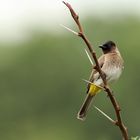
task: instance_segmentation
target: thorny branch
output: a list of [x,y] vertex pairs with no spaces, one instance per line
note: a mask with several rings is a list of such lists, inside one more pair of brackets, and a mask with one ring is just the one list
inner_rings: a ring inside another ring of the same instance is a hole
[[120,113],[120,108],[118,102],[117,102],[115,97],[113,96],[112,92],[107,83],[106,78],[99,65],[98,59],[97,58],[96,53],[93,49],[93,47],[86,36],[85,35],[83,29],[79,20],[79,16],[76,13],[72,7],[69,3],[63,1],[63,2],[67,7],[70,11],[71,15],[76,23],[78,27],[79,31],[77,35],[83,39],[88,48],[90,53],[91,53],[93,59],[94,59],[96,66],[96,68],[100,75],[103,81],[104,85],[105,92],[107,93],[114,108],[116,115],[117,120],[113,123],[113,120],[112,123],[119,127],[120,130],[122,134],[123,140],[127,140],[129,139],[128,136],[128,132],[126,126],[123,124]]

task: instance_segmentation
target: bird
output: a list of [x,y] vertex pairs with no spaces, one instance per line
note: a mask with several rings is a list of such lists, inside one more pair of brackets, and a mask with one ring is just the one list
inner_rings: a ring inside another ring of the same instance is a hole
[[[108,84],[113,83],[113,82],[118,80],[123,70],[124,66],[124,61],[117,46],[116,45],[113,41],[106,41],[104,44],[99,46],[99,48],[101,48],[103,53],[102,54],[99,58],[98,60],[99,66],[100,67],[102,71],[104,76],[105,76],[107,83]],[[85,120],[87,113],[92,102],[93,101],[93,97],[103,89],[104,85],[103,81],[97,69],[96,64],[93,68],[89,78],[89,82],[87,86],[87,94],[85,99],[77,115],[77,119],[79,119],[83,121]]]

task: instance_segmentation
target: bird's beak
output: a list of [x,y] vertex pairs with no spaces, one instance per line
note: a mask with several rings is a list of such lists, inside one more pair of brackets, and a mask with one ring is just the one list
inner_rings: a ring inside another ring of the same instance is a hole
[[102,45],[100,45],[99,48],[103,48],[102,49],[106,47]]

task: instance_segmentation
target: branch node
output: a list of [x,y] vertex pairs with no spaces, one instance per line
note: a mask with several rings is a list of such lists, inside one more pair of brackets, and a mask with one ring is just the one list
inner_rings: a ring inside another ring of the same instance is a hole
[[119,105],[118,104],[117,108],[120,113],[121,109]]
[[78,36],[82,37],[83,35],[84,34],[80,31],[79,33],[78,31]]
[[119,123],[117,119],[115,122],[116,127],[117,126],[119,126]]

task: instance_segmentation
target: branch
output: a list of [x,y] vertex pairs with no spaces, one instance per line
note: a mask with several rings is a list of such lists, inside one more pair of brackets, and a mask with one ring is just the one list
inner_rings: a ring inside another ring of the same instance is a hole
[[116,114],[116,118],[117,118],[115,125],[116,123],[116,126],[118,126],[122,134],[123,140],[128,140],[128,134],[127,129],[123,123],[121,117],[120,112],[120,108],[118,103],[112,93],[112,92],[107,83],[106,76],[105,78],[104,74],[101,69],[99,65],[99,64],[95,51],[94,52],[93,47],[86,36],[85,35],[82,27],[79,20],[79,16],[76,13],[72,7],[69,3],[63,1],[64,4],[66,5],[70,12],[79,30],[78,34],[79,36],[80,37],[81,37],[87,46],[91,55],[92,56],[94,60],[96,65],[96,69],[99,73],[103,81],[104,85],[105,92],[107,93],[114,108]]

